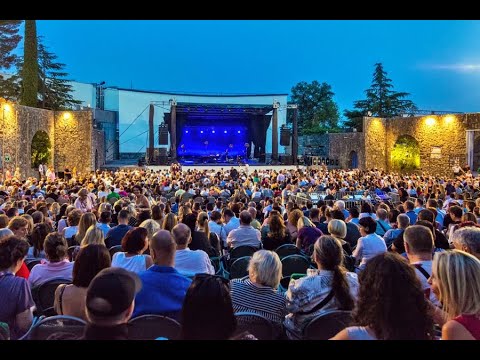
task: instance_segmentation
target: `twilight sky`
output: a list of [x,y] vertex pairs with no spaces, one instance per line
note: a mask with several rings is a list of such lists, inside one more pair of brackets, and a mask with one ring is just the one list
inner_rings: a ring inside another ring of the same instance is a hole
[[480,111],[480,21],[398,20],[277,20],[222,21],[216,20],[131,20],[37,20],[37,31],[51,51],[57,54],[60,62],[65,63],[71,79],[82,82],[97,82],[106,81],[106,85],[148,90],[208,93],[289,93],[292,86],[301,81],[313,81],[326,82],[331,85],[341,112],[346,108],[351,109],[354,101],[364,98],[364,90],[370,86],[375,62],[382,62],[394,85],[394,90],[410,92],[410,97],[420,109],[471,112]]

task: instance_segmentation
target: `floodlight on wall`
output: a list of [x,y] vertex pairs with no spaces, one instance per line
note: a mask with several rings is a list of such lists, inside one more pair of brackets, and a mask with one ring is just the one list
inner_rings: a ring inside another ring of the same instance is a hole
[[370,111],[368,111],[367,114],[368,117],[371,117],[372,116],[372,112]]

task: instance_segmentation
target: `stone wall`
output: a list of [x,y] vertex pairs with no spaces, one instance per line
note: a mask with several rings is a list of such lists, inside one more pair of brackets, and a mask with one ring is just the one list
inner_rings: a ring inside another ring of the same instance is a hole
[[88,172],[92,170],[92,140],[93,118],[92,111],[70,111],[66,112],[62,111],[57,111],[55,115],[55,168],[63,170],[66,166],[70,168],[76,167],[77,172]]
[[65,166],[76,167],[78,172],[84,172],[91,171],[95,164],[95,150],[97,150],[99,167],[105,163],[105,143],[103,131],[93,129],[93,116],[92,111],[54,111],[23,106],[12,103],[7,103],[0,98],[0,123],[1,149],[0,164],[13,174],[16,167],[19,167],[22,178],[33,176],[38,176],[38,169],[31,166],[31,146],[34,135],[41,130],[48,134],[51,146],[51,155],[49,165],[54,167],[55,171],[63,171]]
[[358,160],[357,167],[360,168],[365,168],[365,146],[364,133],[358,132],[353,132],[351,133],[335,133],[329,134],[329,152],[328,157],[331,159],[338,159],[340,168],[351,168],[351,155],[352,151],[356,151]]
[[[385,119],[371,118],[364,118],[365,148],[365,168],[371,168],[375,167],[392,171],[391,152],[398,138],[402,135],[410,135],[418,141],[420,152],[420,170],[436,175],[451,175],[451,163],[455,158],[459,158],[462,165],[466,160],[466,123],[470,122],[471,127],[477,126],[474,121],[480,121],[480,117],[476,114],[464,114],[460,115],[433,115],[417,117],[402,117]],[[432,156],[432,148],[440,148],[440,155]]]
[[97,130],[93,130],[92,135],[92,152],[91,156],[92,162],[91,167],[94,171],[98,169],[105,164],[105,135],[104,131]]

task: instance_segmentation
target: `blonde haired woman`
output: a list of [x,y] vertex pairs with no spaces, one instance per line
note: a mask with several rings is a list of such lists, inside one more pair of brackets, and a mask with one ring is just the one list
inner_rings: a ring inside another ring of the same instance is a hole
[[295,242],[297,238],[298,234],[298,223],[299,219],[303,218],[304,216],[303,212],[299,209],[294,209],[288,213],[288,220],[286,226],[287,229],[290,234],[292,242]]
[[152,219],[147,219],[141,223],[139,227],[145,228],[147,231],[147,238],[148,242],[150,242],[154,234],[161,229],[161,228],[157,221],[156,221]]
[[175,227],[178,223],[178,221],[177,216],[173,213],[168,213],[164,218],[162,229],[166,230],[171,232],[174,226]]
[[81,242],[80,247],[82,248],[87,246],[91,244],[101,245],[105,246],[104,237],[103,231],[99,228],[94,225],[91,225],[88,229],[84,237]]
[[287,313],[285,297],[277,291],[282,275],[282,264],[278,255],[274,252],[267,250],[260,250],[254,253],[249,263],[248,270],[249,274],[248,278],[238,279],[233,279],[230,283],[233,308],[235,312],[242,312],[246,311],[255,313],[265,317],[273,323],[279,334],[282,328],[282,323]]
[[444,318],[447,321],[443,324],[442,331],[442,340],[480,340],[480,260],[468,253],[458,250],[452,250],[444,252],[436,252],[434,258],[432,266],[432,275],[428,281],[432,290],[439,300],[443,304]]
[[85,236],[87,231],[92,225],[96,225],[97,221],[96,216],[92,213],[89,212],[87,213],[82,214],[78,227],[78,231],[76,235],[75,236],[75,242],[79,244],[81,244]]
[[296,241],[296,246],[300,249],[304,251],[307,255],[311,255],[313,252],[313,246],[319,237],[323,235],[322,231],[313,224],[310,219],[303,215],[297,222],[298,234]]
[[335,219],[333,219],[328,222],[328,230],[329,234],[338,240],[339,240],[341,244],[343,249],[347,254],[347,255],[351,255],[352,253],[351,245],[344,240],[347,232],[347,228],[345,222],[341,220]]

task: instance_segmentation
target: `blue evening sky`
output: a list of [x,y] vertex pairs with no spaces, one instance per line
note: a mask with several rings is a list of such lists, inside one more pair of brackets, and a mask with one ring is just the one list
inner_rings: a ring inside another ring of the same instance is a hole
[[82,82],[97,82],[106,81],[106,85],[149,90],[207,93],[290,93],[291,87],[301,81],[313,81],[326,82],[331,85],[341,112],[346,108],[351,109],[354,101],[364,98],[364,90],[370,86],[375,62],[382,62],[397,91],[411,92],[410,98],[420,109],[471,112],[480,111],[480,21],[398,20],[320,20],[316,21],[296,20],[239,21],[199,20],[178,21],[174,20],[85,20],[37,20],[37,33],[45,37],[45,43],[67,66],[71,79]]

